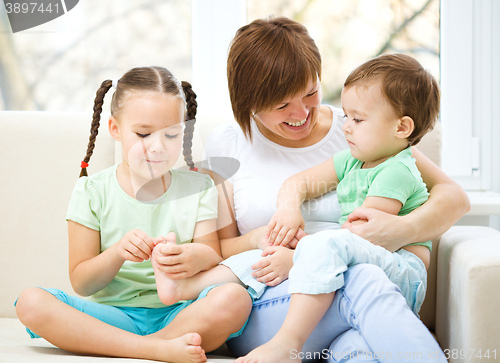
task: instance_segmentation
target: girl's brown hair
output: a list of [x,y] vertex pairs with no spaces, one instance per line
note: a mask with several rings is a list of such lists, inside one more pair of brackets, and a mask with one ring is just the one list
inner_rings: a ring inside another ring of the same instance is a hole
[[311,80],[321,79],[321,58],[318,48],[305,27],[296,21],[284,17],[258,19],[243,27],[238,30],[231,44],[228,57],[227,70],[229,92],[234,116],[246,136],[251,139],[251,128],[252,112],[257,112],[269,109],[278,104],[287,98],[304,91]]
[[384,54],[366,62],[351,72],[344,84],[344,88],[354,85],[363,84],[373,81],[380,81],[381,91],[393,108],[399,118],[407,116],[414,120],[414,130],[408,138],[409,145],[416,145],[426,133],[432,130],[438,117],[440,108],[440,92],[438,83],[429,71],[425,70],[417,60],[405,54]]
[[[160,67],[138,67],[130,70],[119,79],[116,85],[116,90],[113,95],[111,103],[111,116],[117,116],[130,93],[136,91],[156,91],[181,97],[186,104],[185,121],[190,121],[185,124],[183,143],[183,150],[184,160],[191,170],[196,170],[191,155],[192,140],[197,109],[196,95],[192,89],[191,85],[187,82],[180,83],[167,69]],[[88,175],[86,168],[87,167],[93,152],[100,122],[104,97],[112,86],[112,80],[105,80],[101,85],[97,92],[95,97],[93,118],[91,126],[91,132],[85,158],[83,159],[80,177]]]

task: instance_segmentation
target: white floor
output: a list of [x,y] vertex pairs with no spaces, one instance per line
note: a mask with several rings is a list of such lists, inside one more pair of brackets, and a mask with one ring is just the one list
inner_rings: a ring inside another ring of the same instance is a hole
[[[152,362],[147,360],[129,359],[78,355],[61,350],[57,348],[43,339],[31,339],[18,319],[8,318],[0,318],[0,363],[59,363],[82,363],[97,362],[102,363],[107,362],[111,363],[134,362]],[[210,363],[228,363],[235,359],[211,354],[208,358]]]

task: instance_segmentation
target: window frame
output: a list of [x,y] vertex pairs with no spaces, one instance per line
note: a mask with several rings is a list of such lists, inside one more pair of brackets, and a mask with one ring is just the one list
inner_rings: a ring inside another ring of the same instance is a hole
[[498,21],[500,21],[500,6],[494,0],[441,0],[441,54],[440,58],[442,99],[441,106],[441,121],[443,128],[442,169],[468,191],[498,190],[498,177],[492,177],[498,174],[500,151],[493,141],[499,137],[498,126],[493,122],[500,117],[498,107],[492,100],[500,99],[497,84],[499,80],[499,50]]

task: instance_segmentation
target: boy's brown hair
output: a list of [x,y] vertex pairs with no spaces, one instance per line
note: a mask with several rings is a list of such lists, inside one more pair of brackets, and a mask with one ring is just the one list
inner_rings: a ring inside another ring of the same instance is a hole
[[296,21],[283,17],[265,19],[258,19],[243,27],[238,30],[231,44],[228,57],[227,70],[229,92],[234,116],[246,136],[251,139],[251,128],[252,113],[270,109],[284,100],[305,90],[311,80],[321,79],[321,58],[318,48],[305,27]]
[[344,88],[354,85],[379,79],[382,93],[392,106],[398,117],[408,116],[414,120],[414,130],[408,139],[410,145],[416,145],[426,133],[432,130],[438,117],[440,108],[440,92],[438,83],[429,71],[425,70],[417,60],[405,54],[384,54],[366,62],[351,72],[344,84]]

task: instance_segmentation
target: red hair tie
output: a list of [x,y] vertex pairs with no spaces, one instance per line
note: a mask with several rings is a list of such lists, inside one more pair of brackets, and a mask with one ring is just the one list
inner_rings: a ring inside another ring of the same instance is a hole
[[88,167],[90,165],[84,161],[82,161],[81,164],[81,168],[84,169]]
[[198,168],[196,167],[190,167],[189,170],[197,172],[198,170]]

